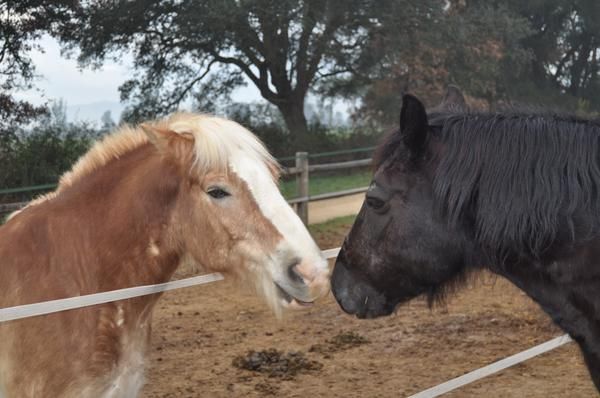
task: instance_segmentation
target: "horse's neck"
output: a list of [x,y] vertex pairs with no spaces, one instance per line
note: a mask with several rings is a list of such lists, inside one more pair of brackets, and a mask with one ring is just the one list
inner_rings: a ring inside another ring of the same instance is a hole
[[[83,177],[62,191],[54,198],[25,210],[33,213],[31,219],[44,220],[52,232],[47,238],[53,250],[58,251],[56,261],[64,262],[66,269],[84,274],[82,278],[94,281],[95,289],[108,290],[144,284],[160,283],[168,280],[176,269],[180,256],[171,227],[172,209],[176,200],[180,178],[176,172],[165,167],[150,145],[126,154]],[[18,216],[29,216],[25,213]],[[35,229],[35,224],[29,227]]]
[[165,167],[151,147],[147,147],[107,165],[94,176],[97,180],[91,180],[88,190],[89,201],[94,201],[99,189],[112,183],[112,189],[106,193],[107,197],[99,205],[103,208],[97,213],[99,229],[96,237],[107,244],[106,266],[111,268],[125,279],[130,279],[130,284],[146,284],[163,282],[169,279],[179,263],[179,256],[176,239],[173,235],[172,214],[179,188],[180,177],[178,173]]
[[553,320],[559,326],[573,338],[580,346],[596,387],[600,389],[600,301],[598,294],[600,275],[600,267],[596,267],[596,261],[600,254],[600,250],[595,249],[599,242],[592,242],[588,248],[582,248],[571,255],[555,261],[535,262],[535,261],[506,265],[499,272],[535,300]]

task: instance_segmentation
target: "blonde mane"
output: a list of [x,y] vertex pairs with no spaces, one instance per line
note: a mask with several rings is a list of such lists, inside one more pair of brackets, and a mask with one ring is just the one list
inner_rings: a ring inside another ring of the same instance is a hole
[[[257,137],[241,125],[233,121],[211,115],[182,112],[178,112],[166,118],[145,124],[163,130],[167,130],[182,134],[190,134],[194,137],[195,153],[195,169],[200,173],[204,173],[210,170],[226,170],[232,157],[243,154],[258,162],[265,162],[276,179],[279,169],[276,161]],[[41,196],[30,202],[26,207],[32,206],[53,198],[60,194],[62,190],[72,185],[87,175],[129,152],[149,142],[148,136],[140,126],[135,127],[124,125],[94,144],[91,149],[76,162],[71,170],[62,175],[56,190]],[[8,218],[13,217],[21,211],[17,211]]]

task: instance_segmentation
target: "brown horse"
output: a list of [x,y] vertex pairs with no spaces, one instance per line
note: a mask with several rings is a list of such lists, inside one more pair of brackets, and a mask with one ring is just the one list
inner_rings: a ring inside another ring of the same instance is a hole
[[[235,275],[253,284],[277,314],[285,307],[303,307],[328,291],[328,267],[318,248],[299,219],[280,194],[277,185],[279,167],[256,137],[236,123],[215,117],[187,114],[177,114],[164,120],[134,128],[124,127],[97,144],[63,177],[56,191],[33,202],[0,228],[0,308],[36,302],[168,281],[183,259],[191,258],[206,270]],[[0,324],[0,398],[47,397],[136,397],[143,383],[144,355],[148,344],[152,312],[159,294]]]

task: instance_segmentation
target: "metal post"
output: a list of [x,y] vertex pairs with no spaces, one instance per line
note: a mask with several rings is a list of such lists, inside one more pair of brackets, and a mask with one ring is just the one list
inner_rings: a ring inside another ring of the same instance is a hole
[[297,172],[296,176],[297,186],[297,193],[300,198],[306,198],[297,204],[297,213],[304,224],[308,226],[308,212],[309,180],[309,167],[308,152],[296,152],[296,166]]

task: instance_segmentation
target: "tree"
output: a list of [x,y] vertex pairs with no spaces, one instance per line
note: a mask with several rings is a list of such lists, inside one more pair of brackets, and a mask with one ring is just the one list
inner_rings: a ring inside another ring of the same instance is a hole
[[[86,151],[99,134],[92,125],[84,122],[70,123],[67,120],[65,101],[59,100],[50,104],[48,112],[26,126],[18,128],[13,128],[13,134],[5,136],[0,135],[0,157],[2,161],[2,167],[0,167],[0,187],[20,187],[39,184],[55,183],[62,174],[71,168],[73,163]],[[19,200],[29,199],[29,193],[22,197],[12,199]]]
[[419,11],[405,16],[394,7],[402,7],[400,3],[392,4],[382,14],[380,27],[373,33],[368,51],[364,52],[359,68],[360,72],[350,76],[348,80],[340,79],[330,86],[331,94],[361,95],[361,106],[353,118],[368,129],[386,129],[397,125],[397,116],[402,94],[409,91],[418,95],[430,105],[436,105],[449,84],[456,84],[491,108],[497,101],[507,99],[514,83],[514,74],[525,67],[530,58],[529,52],[523,48],[521,41],[530,32],[527,20],[515,12],[501,5],[495,7],[489,2],[441,1],[429,0],[420,2]]
[[362,111],[355,115],[364,122],[366,118],[385,119],[390,118],[396,124],[397,107],[402,93],[408,90],[414,91],[430,84],[427,80],[438,74],[445,74],[436,52],[442,45],[437,34],[442,28],[445,0],[423,0],[418,2],[397,1],[379,2],[376,10],[377,24],[370,30],[368,40],[364,42],[364,48],[355,57],[353,73],[339,76],[319,86],[320,91],[326,96],[339,95],[351,98],[358,95],[362,98]]
[[595,0],[559,0],[523,2],[512,0],[509,5],[530,22],[533,32],[524,42],[526,47],[530,49],[533,55],[528,73],[526,77],[535,84],[535,88],[544,96],[550,95],[556,98],[558,103],[564,106],[567,102],[576,103],[583,100],[596,110],[600,110],[600,99],[597,94],[600,89],[600,4]]
[[5,135],[14,131],[15,126],[26,122],[45,113],[47,109],[43,106],[34,106],[26,101],[15,99],[13,95],[14,90],[31,88],[32,82],[35,76],[35,69],[29,56],[29,52],[34,49],[42,50],[35,44],[35,40],[39,39],[43,33],[52,31],[60,23],[68,21],[74,2],[61,0],[50,2],[39,0],[5,0],[0,2],[0,134]]
[[116,126],[116,124],[112,117],[111,112],[110,110],[106,110],[102,115],[100,119],[101,123],[100,131],[107,132],[109,132],[113,130]]
[[[505,62],[498,76],[502,78],[504,90],[498,97],[510,98],[523,102],[532,102],[552,105],[573,110],[596,111],[600,110],[600,99],[597,95],[600,85],[600,4],[595,0],[533,0],[524,2],[520,0],[497,1],[481,0],[457,0],[450,3],[460,18],[474,19],[470,15],[484,21],[479,10],[485,9],[494,11],[497,16],[476,30],[480,37],[485,37],[487,28],[496,24],[504,25],[505,38],[512,36],[513,50],[507,47],[504,53],[515,61],[514,54],[524,62]],[[519,53],[527,53],[527,57],[521,57]]]
[[484,100],[488,108],[494,108],[496,103],[514,99],[526,80],[521,80],[531,60],[531,51],[523,43],[533,32],[527,19],[513,9],[507,7],[504,3],[484,0],[472,0],[467,2],[459,1],[451,3],[445,18],[446,35],[449,39],[445,41],[446,51],[445,68],[448,72],[448,83],[457,84],[472,96]]
[[417,2],[385,0],[216,0],[204,1],[182,0],[165,0],[153,2],[133,0],[108,2],[91,2],[80,5],[77,21],[78,29],[64,29],[61,38],[71,50],[80,49],[78,58],[82,65],[100,65],[107,57],[116,57],[130,50],[135,56],[136,76],[121,86],[121,99],[131,101],[128,118],[139,119],[171,111],[187,99],[194,98],[200,102],[213,101],[216,95],[226,95],[244,83],[243,76],[258,88],[263,98],[278,108],[289,130],[302,141],[308,130],[304,109],[305,98],[311,87],[337,76],[352,73],[373,32],[378,27],[382,11],[396,3],[399,18],[422,7]]

